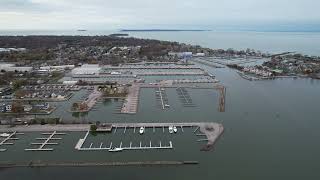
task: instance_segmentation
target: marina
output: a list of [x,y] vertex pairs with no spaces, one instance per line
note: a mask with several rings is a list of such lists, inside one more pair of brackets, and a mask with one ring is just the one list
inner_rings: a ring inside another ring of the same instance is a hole
[[158,149],[159,150],[168,149],[172,149],[173,147],[173,145],[171,141],[170,141],[168,146],[165,145],[161,143],[161,140],[158,145],[154,144],[150,141],[148,146],[146,145],[142,145],[142,144],[141,140],[138,144],[140,145],[138,146],[134,146],[132,142],[130,142],[129,146],[123,146],[122,140],[119,145],[120,146],[117,146],[111,142],[107,145],[105,145],[101,142],[99,147],[93,147],[93,146],[92,142],[89,147],[83,147],[83,145],[85,142],[90,132],[88,131],[84,137],[84,138],[79,139],[75,147],[76,150],[83,151],[96,151],[105,150],[111,152],[118,152],[126,150],[154,150]]
[[[278,32],[222,31],[216,30],[200,32],[130,32],[130,36],[124,39],[108,38],[109,31],[89,30],[77,37],[76,31],[2,32],[9,37],[3,37],[2,47],[23,47],[26,51],[20,52],[11,51],[3,55],[3,62],[14,63],[16,67],[31,66],[36,70],[30,73],[1,71],[4,86],[18,87],[32,84],[47,85],[59,85],[79,82],[79,91],[72,91],[70,97],[51,86],[31,99],[19,92],[25,99],[13,98],[14,102],[6,101],[11,95],[3,95],[5,105],[26,104],[30,100],[48,101],[56,110],[50,114],[22,115],[1,115],[0,133],[4,133],[0,142],[16,131],[25,135],[11,136],[20,140],[10,139],[4,142],[0,147],[7,150],[1,152],[1,179],[18,180],[22,178],[28,179],[70,179],[85,180],[94,177],[117,179],[153,179],[157,180],[170,179],[263,179],[319,179],[320,175],[316,170],[318,166],[320,149],[318,144],[319,126],[319,81],[309,78],[300,78],[300,74],[311,73],[319,76],[319,58],[314,55],[319,54],[319,32],[295,32],[288,24],[290,32]],[[136,83],[140,85],[138,101],[126,102],[126,98],[122,100],[97,100],[90,110],[76,113],[70,112],[73,103],[86,101],[93,89],[86,88],[115,82],[119,85]],[[290,20],[280,13],[272,13],[272,8],[279,12],[285,8],[293,10],[289,17],[294,17],[295,12],[300,12],[301,22],[312,17],[302,17],[304,4],[291,3],[285,7],[281,5],[263,4],[260,9],[244,2],[240,8],[245,7],[256,12],[256,16],[249,13],[245,18],[259,19],[259,15],[275,19],[278,14],[282,20]],[[248,73],[246,79],[253,77],[260,79],[249,81],[241,78],[235,69],[225,67],[229,64],[239,64],[245,66],[267,66],[276,73],[285,70],[278,76],[264,78]],[[92,72],[90,67],[83,69],[83,75],[72,75],[71,69],[54,72],[35,72],[42,66],[73,64],[78,68],[86,63],[100,64],[102,72]],[[46,140],[36,140],[36,138],[45,138],[54,131],[68,133],[59,140],[51,140],[47,143],[59,143],[55,145],[45,145],[42,149],[55,149],[51,151],[25,151],[26,148],[37,148],[41,145],[30,145],[31,142],[40,143]],[[95,148],[99,149],[82,151],[74,148],[77,142],[84,137],[93,125],[109,125],[89,133],[81,148]],[[171,51],[178,54],[183,51],[198,53],[205,56],[178,60],[167,53]],[[155,93],[160,88],[164,88],[170,107],[163,111],[161,101],[156,99]],[[151,140],[151,147],[169,146],[172,141],[172,149],[122,150],[126,147],[150,147]],[[218,126],[207,125],[197,126],[198,122],[223,124],[225,133],[218,135],[223,129]],[[50,94],[65,96],[60,102],[57,98],[45,98]],[[193,3],[193,8],[204,10],[205,4]],[[256,56],[266,56],[269,64],[261,65],[264,59],[259,60]],[[295,52],[290,55],[273,55],[286,51]],[[220,13],[219,3],[210,10]],[[291,25],[310,31],[312,27]],[[110,64],[110,69],[103,73],[104,67]],[[260,27],[272,29],[268,23]],[[168,7],[173,5],[161,4],[157,7]],[[142,65],[130,64],[126,62],[138,62]],[[158,40],[175,41],[182,43],[158,41]],[[64,36],[46,36],[46,34],[54,35],[59,34]],[[54,81],[66,74],[61,81]],[[184,126],[188,122],[195,126]],[[141,38],[158,39],[149,41]],[[133,113],[121,113],[122,108],[125,111]],[[203,49],[195,44],[208,47]],[[58,8],[68,8],[67,4]],[[136,46],[141,44],[141,52]],[[4,105],[1,109],[7,112]],[[34,36],[23,37],[29,34]],[[113,47],[116,51],[110,52]],[[144,62],[149,60],[155,63]],[[201,152],[210,149],[210,152]],[[104,150],[98,148],[110,148]]]
[[[123,129],[123,134],[126,134],[128,129],[134,129],[130,132],[136,133],[136,128],[140,126],[140,135],[144,134],[145,129],[151,129],[152,133],[156,133],[156,129],[162,129],[162,133],[168,132],[171,133],[178,133],[178,127],[180,128],[180,132],[184,134],[184,128],[195,128],[194,134],[198,130],[206,136],[207,146],[211,148],[220,135],[222,134],[224,130],[222,124],[210,123],[119,123],[110,125],[112,128],[109,132],[113,132],[114,134],[121,129]],[[104,142],[98,143],[98,146],[93,147],[93,143],[89,143],[89,147],[83,147],[91,131],[87,131],[84,137],[79,139],[75,146],[75,149],[81,151],[96,151],[103,150],[111,152],[117,152],[127,150],[154,150],[173,149],[173,142],[169,141],[167,144],[161,141],[157,141],[151,140],[147,142],[142,143],[142,141],[138,141],[137,143],[130,141],[126,147],[121,140],[119,146],[113,142],[105,143]],[[165,131],[165,129],[169,129],[169,131]]]

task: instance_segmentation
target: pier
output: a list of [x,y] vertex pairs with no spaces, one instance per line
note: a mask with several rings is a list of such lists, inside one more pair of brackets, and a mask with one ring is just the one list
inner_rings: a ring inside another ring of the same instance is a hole
[[[111,141],[110,144],[103,145],[102,141],[98,147],[93,147],[93,146],[92,142],[89,147],[83,147],[83,145],[85,142],[90,132],[91,131],[87,131],[87,132],[83,138],[79,139],[75,147],[76,150],[83,151],[97,151],[106,150],[108,151],[112,149],[113,148],[117,148],[122,150],[120,151],[129,150],[156,150],[156,149],[160,150],[169,149],[173,149],[173,144],[170,140],[169,145],[163,145],[160,140],[159,143],[155,144],[152,144],[152,141],[149,141],[148,145],[142,145],[142,142],[140,141],[138,146],[133,146],[133,143],[131,142],[130,141],[129,146],[123,146],[123,145],[122,141],[118,147],[116,147]],[[126,131],[126,126],[125,129]]]
[[176,89],[178,95],[180,100],[184,107],[195,107],[195,106],[192,101],[191,97],[186,89],[187,88],[180,87]]
[[224,132],[224,128],[222,124],[207,122],[208,123],[203,122],[205,123],[117,123],[112,125],[113,128],[118,128],[116,129],[123,128],[133,128],[137,127],[154,128],[163,128],[163,132],[164,132],[164,128],[169,128],[167,127],[172,126],[181,127],[181,129],[182,129],[186,127],[191,127],[197,129],[193,132],[195,133],[198,131],[207,137],[205,138],[207,142],[206,147],[204,148],[206,151],[212,149],[215,143],[222,134]]
[[165,89],[163,88],[158,87],[157,89],[156,87],[156,93],[157,101],[159,102],[162,109],[162,110],[166,110],[165,109],[170,107],[168,103],[168,99],[166,93],[165,94]]
[[[207,122],[209,123],[118,123],[112,124],[112,128],[117,129],[124,129],[124,133],[128,128],[133,128],[134,134],[136,128],[139,127],[152,128],[154,133],[156,128],[162,128],[164,133],[166,128],[171,126],[180,127],[182,132],[184,132],[184,128],[188,127],[195,128],[194,133],[198,136],[200,135],[206,137],[199,140],[199,142],[206,141],[207,143],[203,149],[208,150],[212,149],[214,144],[221,135],[223,133],[224,129],[222,125],[217,123],[213,123]],[[149,145],[143,146],[141,141],[139,146],[133,146],[131,141],[129,146],[123,146],[122,141],[118,148],[122,150],[138,150],[161,149],[172,149],[173,147],[171,140],[168,145],[163,146],[163,142],[156,143],[152,143],[150,140]],[[89,147],[83,147],[83,143],[84,144],[90,132],[87,131],[86,135],[78,141],[76,145],[75,144],[75,149],[82,151],[90,151],[105,150],[109,150],[116,147],[113,143],[103,145],[103,142],[97,147],[93,147],[92,143]],[[197,133],[198,130],[201,133]]]
[[218,111],[221,112],[225,112],[225,104],[226,92],[226,88],[224,86],[220,85],[217,85],[213,87],[217,90],[218,90],[219,94],[219,106]]
[[125,100],[121,109],[121,113],[128,114],[134,114],[136,113],[138,109],[139,97],[140,89],[139,85],[135,84],[134,84],[129,88],[129,92],[127,98]]
[[223,68],[225,67],[224,65],[226,64],[217,63],[207,60],[209,59],[204,59],[198,58],[197,59],[193,59],[190,61],[205,65],[210,67],[217,68]]
[[38,143],[31,143],[31,145],[40,145],[38,146],[40,147],[36,148],[25,149],[25,151],[52,151],[55,149],[51,148],[45,148],[45,146],[50,145],[58,145],[58,143],[52,142],[49,141],[56,140],[62,140],[62,138],[54,138],[54,136],[59,135],[65,135],[65,133],[58,133],[55,131],[52,133],[42,133],[42,135],[49,135],[49,137],[45,138],[36,138],[36,140],[44,140],[44,142]]
[[172,72],[166,71],[168,72],[141,72],[135,73],[136,75],[141,76],[201,76],[205,75],[205,72],[204,71],[194,72],[190,72],[186,71],[182,72]]
[[85,105],[85,109],[73,110],[70,111],[73,112],[80,112],[78,113],[84,112],[88,112],[93,109],[93,108],[98,101],[102,96],[102,92],[100,92],[97,88],[96,86],[94,89],[83,102],[80,103],[84,105]]
[[[3,145],[14,145],[14,143],[10,142],[7,141],[18,140],[20,139],[15,137],[17,135],[22,135],[25,133],[17,133],[17,131],[16,131],[12,133],[7,137],[0,142],[0,147]],[[7,150],[8,149],[2,148],[0,148],[0,152],[3,152]]]

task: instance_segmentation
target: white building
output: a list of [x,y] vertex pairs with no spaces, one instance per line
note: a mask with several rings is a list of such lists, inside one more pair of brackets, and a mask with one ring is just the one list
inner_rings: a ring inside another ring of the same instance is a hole
[[63,81],[63,84],[66,85],[76,85],[78,81]]
[[11,112],[12,110],[12,105],[6,105],[6,111]]
[[40,70],[53,71],[62,71],[68,69],[73,69],[76,67],[73,65],[63,65],[59,66],[46,66],[40,67]]
[[177,56],[179,58],[186,58],[194,56],[193,55],[193,53],[191,52],[169,52],[168,55],[171,56]]
[[205,55],[205,53],[197,53],[194,55],[192,56],[199,57],[204,57]]
[[5,63],[1,64],[0,65],[0,71],[13,72],[15,71],[20,72],[31,72],[33,69],[33,67],[22,67],[18,66],[20,67],[15,66],[15,64]]
[[26,51],[26,48],[0,48],[0,52],[4,52],[17,51]]
[[85,64],[80,67],[78,67],[72,70],[72,74],[73,76],[82,75],[99,75],[99,73],[101,69],[98,64]]
[[121,75],[121,72],[116,71],[112,71],[111,74],[112,75]]

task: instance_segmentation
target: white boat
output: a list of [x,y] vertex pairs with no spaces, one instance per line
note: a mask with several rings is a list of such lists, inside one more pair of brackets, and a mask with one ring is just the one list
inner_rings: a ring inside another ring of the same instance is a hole
[[7,133],[2,133],[1,135],[0,133],[0,137],[9,137],[11,135]]
[[110,149],[109,148],[109,152],[118,152],[123,151],[123,148],[119,148],[113,147]]
[[144,127],[140,127],[139,133],[142,134],[144,133],[145,129]]
[[171,106],[168,104],[164,104],[166,105],[164,106],[169,108]]
[[169,126],[169,133],[172,134],[174,132],[173,127],[174,126]]
[[177,133],[177,127],[175,125],[173,128],[174,133]]

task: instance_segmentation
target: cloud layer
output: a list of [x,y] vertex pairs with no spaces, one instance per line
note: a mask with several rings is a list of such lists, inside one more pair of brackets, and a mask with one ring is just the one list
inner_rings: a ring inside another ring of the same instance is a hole
[[125,27],[166,27],[195,26],[199,25],[206,26],[212,26],[221,24],[230,25],[245,23],[282,22],[320,22],[320,13],[317,8],[320,7],[320,1],[310,0],[209,0],[0,0],[0,29],[73,29],[77,28],[98,29],[109,29]]

